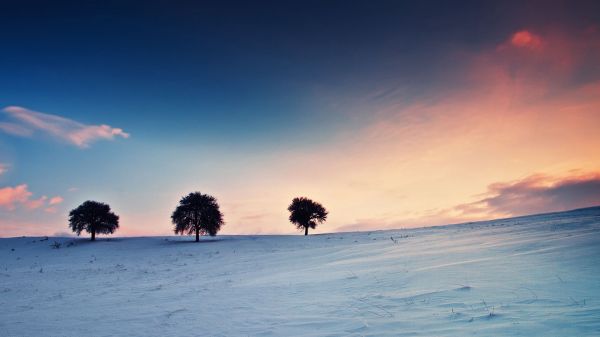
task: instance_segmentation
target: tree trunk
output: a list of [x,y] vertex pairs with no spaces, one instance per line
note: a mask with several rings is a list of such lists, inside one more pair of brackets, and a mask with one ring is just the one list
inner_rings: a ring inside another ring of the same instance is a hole
[[198,242],[199,242],[199,228],[196,228],[196,237],[195,241]]
[[96,233],[94,229],[93,228],[91,235],[91,241],[95,241],[95,235]]
[[305,236],[308,235],[308,227],[305,227],[305,235],[304,233]]

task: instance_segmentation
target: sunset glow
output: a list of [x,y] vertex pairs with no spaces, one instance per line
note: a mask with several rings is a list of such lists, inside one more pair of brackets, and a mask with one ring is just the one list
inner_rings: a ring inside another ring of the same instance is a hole
[[[600,205],[600,23],[585,15],[586,8],[575,8],[576,15],[560,14],[560,8],[535,12],[535,4],[521,14],[476,32],[468,28],[481,22],[472,17],[439,24],[455,27],[444,33],[436,24],[400,18],[403,8],[378,12],[380,17],[365,19],[360,8],[339,14],[342,26],[323,33],[318,27],[332,25],[325,9],[296,12],[287,24],[277,19],[278,9],[258,23],[239,13],[225,22],[204,22],[216,8],[193,12],[180,8],[164,8],[164,29],[156,27],[151,13],[140,14],[128,7],[106,33],[83,20],[70,21],[38,34],[45,21],[61,14],[50,9],[40,22],[18,7],[2,27],[15,32],[4,44],[9,50],[1,56],[0,119],[0,236],[66,234],[68,211],[88,199],[106,201],[121,217],[120,235],[171,235],[170,215],[182,196],[196,190],[217,197],[225,217],[224,234],[296,233],[288,221],[287,207],[294,196],[307,196],[321,202],[330,212],[328,219],[316,232],[367,230],[438,225]],[[406,30],[409,23],[418,34],[416,38]],[[91,21],[103,26],[100,14]],[[149,29],[137,32],[135,23]],[[33,56],[31,46],[41,49]],[[418,15],[424,9],[411,8]]]

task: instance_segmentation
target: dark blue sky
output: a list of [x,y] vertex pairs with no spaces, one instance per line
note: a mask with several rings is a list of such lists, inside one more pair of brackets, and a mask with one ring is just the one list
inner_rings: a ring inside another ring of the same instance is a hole
[[598,15],[597,5],[583,4],[578,6],[554,5],[536,3],[506,2],[495,4],[478,2],[322,1],[227,2],[111,1],[53,2],[4,1],[1,6],[0,32],[3,46],[0,56],[0,101],[7,105],[22,105],[42,111],[51,111],[93,123],[98,115],[115,124],[134,122],[135,134],[166,132],[167,127],[180,130],[183,138],[189,131],[224,140],[247,136],[250,141],[279,136],[304,125],[308,133],[339,125],[339,114],[331,113],[335,106],[323,104],[342,101],[380,85],[410,85],[414,95],[436,88],[431,79],[452,70],[452,61],[446,58],[447,49],[482,49],[504,39],[507,34],[524,26],[549,25],[574,19],[573,8],[578,11],[577,23],[584,25]]

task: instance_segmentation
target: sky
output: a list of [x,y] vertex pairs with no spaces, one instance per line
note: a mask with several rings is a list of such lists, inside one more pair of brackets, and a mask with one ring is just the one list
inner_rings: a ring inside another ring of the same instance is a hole
[[172,235],[170,216],[181,197],[196,190],[216,197],[224,214],[223,234],[289,234],[300,233],[288,220],[287,207],[294,197],[305,196],[322,203],[329,211],[328,219],[314,233],[430,226],[563,210],[600,205],[600,1],[410,1],[216,1],[112,1],[50,2],[0,1],[0,236],[68,235],[68,212],[86,200],[106,201],[120,217],[119,236]]

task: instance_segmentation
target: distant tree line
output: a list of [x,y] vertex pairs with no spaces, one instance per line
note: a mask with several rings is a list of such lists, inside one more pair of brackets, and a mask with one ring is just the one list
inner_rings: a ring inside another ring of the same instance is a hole
[[[223,216],[216,198],[210,195],[197,192],[193,192],[181,198],[171,217],[171,221],[174,226],[174,234],[189,235],[195,234],[195,241],[199,242],[202,235],[215,236],[224,224]],[[119,216],[112,212],[109,205],[101,202],[87,200],[69,213],[69,228],[79,236],[83,232],[89,233],[93,242],[96,238],[96,234],[113,234],[119,227]],[[305,197],[294,198],[287,209],[290,213],[288,220],[299,229],[304,231],[304,235],[308,235],[308,228],[316,229],[317,225],[326,221],[328,212],[321,204]]]

